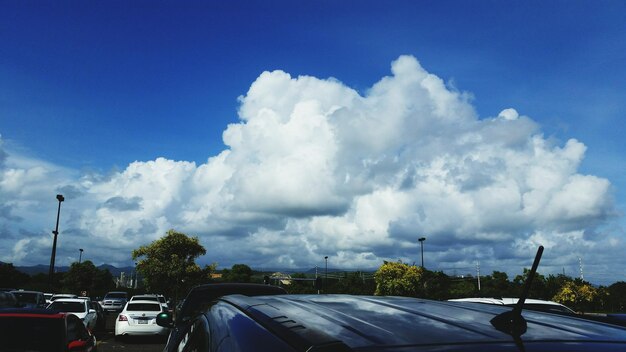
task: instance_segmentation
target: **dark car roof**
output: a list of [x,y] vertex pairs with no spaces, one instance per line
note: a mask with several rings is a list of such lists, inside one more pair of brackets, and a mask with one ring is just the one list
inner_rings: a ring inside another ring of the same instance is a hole
[[482,305],[458,302],[444,302],[404,297],[391,297],[336,295],[287,295],[248,297],[240,295],[229,295],[219,299],[238,307],[269,330],[293,339],[307,339],[307,335],[317,336],[322,335],[343,343],[353,349],[364,350],[375,347],[381,351],[384,346],[410,349],[410,347],[431,348],[438,346],[458,346],[498,344],[516,349],[517,344],[555,344],[562,350],[567,350],[565,342],[574,350],[592,350],[589,345],[573,347],[582,343],[619,343],[619,350],[626,350],[626,329],[619,327],[578,318],[528,310],[522,311],[527,323],[527,330],[518,341],[512,336],[496,329],[490,322],[494,317],[512,309],[507,307]]
[[268,285],[245,283],[214,283],[199,285],[192,288],[186,297],[178,315],[176,320],[185,320],[205,310],[211,302],[221,296],[228,295],[236,293],[248,296],[286,294],[287,292],[281,287]]

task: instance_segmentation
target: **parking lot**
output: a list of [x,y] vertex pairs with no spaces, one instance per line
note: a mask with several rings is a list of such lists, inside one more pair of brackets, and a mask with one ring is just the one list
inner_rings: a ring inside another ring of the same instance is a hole
[[98,352],[120,351],[121,350],[131,352],[159,352],[163,351],[165,345],[166,339],[165,337],[142,337],[128,338],[121,341],[115,341],[114,334],[115,321],[117,314],[115,313],[109,313],[107,316],[106,326],[104,331],[97,331],[96,334],[98,341]]

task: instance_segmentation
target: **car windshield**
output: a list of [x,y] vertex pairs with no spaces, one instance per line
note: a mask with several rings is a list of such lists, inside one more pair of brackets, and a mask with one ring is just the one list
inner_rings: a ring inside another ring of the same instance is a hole
[[85,304],[81,302],[72,302],[58,301],[54,301],[49,307],[49,309],[57,310],[59,311],[66,312],[79,313],[83,313],[86,311]]
[[48,318],[18,317],[14,316],[8,317],[0,316],[0,330],[3,336],[1,342],[2,350],[37,351],[61,351],[64,347],[64,324],[62,319]]
[[159,302],[164,303],[166,303],[166,301],[165,297],[161,296],[159,297],[158,298]]
[[161,311],[161,307],[159,304],[143,303],[129,303],[126,309],[128,311]]

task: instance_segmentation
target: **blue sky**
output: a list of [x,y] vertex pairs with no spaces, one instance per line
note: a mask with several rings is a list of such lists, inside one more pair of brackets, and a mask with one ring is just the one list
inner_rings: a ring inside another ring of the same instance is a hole
[[[448,91],[457,93],[474,111],[474,120],[495,119],[503,109],[513,108],[538,126],[532,133],[561,148],[573,137],[587,148],[570,175],[591,175],[611,183],[602,199],[602,210],[577,228],[592,244],[611,238],[624,245],[623,209],[626,204],[624,113],[626,106],[626,4],[616,1],[554,1],[550,2],[458,1],[328,1],[84,2],[80,1],[38,2],[0,1],[0,135],[6,159],[5,174],[42,165],[58,178],[51,191],[51,214],[37,195],[26,195],[9,188],[3,189],[2,248],[13,253],[2,259],[20,264],[48,263],[44,242],[40,251],[27,252],[35,243],[16,247],[16,241],[49,231],[54,215],[54,194],[71,186],[81,190],[81,206],[97,214],[110,199],[143,200],[138,208],[146,209],[146,198],[139,194],[129,197],[110,191],[104,196],[90,185],[121,177],[133,162],[146,163],[160,158],[174,162],[193,162],[197,168],[234,146],[224,144],[223,135],[230,124],[245,124],[253,119],[238,111],[252,101],[251,86],[266,72],[286,72],[294,79],[302,75],[340,84],[365,98],[383,77],[391,76],[390,67],[403,54],[414,58],[423,70],[442,79]],[[308,208],[280,214],[282,227],[264,217],[246,221],[229,218],[229,225],[215,226],[240,239],[245,236],[303,240],[312,234],[290,230],[303,218],[317,224],[321,210]],[[334,246],[310,248],[310,258],[329,252],[339,265],[348,265],[357,256],[365,266],[370,258],[411,260],[416,243],[392,241],[392,225],[382,237],[353,252]],[[182,201],[153,213],[143,213],[137,221],[149,224],[151,215],[165,220],[136,231],[125,247],[110,247],[123,251],[154,238],[164,228],[177,227],[211,241],[216,234],[168,217],[169,212],[191,207]],[[494,240],[494,234],[472,237],[472,241],[493,249],[515,238],[523,242],[556,228],[526,224]],[[86,235],[94,245],[106,235],[93,234],[69,199],[64,205],[73,216],[62,223],[71,232]],[[479,258],[462,258],[461,251],[445,254],[445,241],[465,238],[457,234],[427,249],[434,258],[457,258],[441,265],[465,267]],[[612,260],[598,261],[598,281],[623,280],[622,269],[601,267]],[[228,265],[249,260],[245,255],[209,255],[205,261]],[[292,259],[252,262],[256,265],[314,266],[316,261],[300,262]],[[486,270],[497,270],[495,257],[484,258]],[[356,204],[359,198],[352,196],[331,204]],[[511,273],[518,270],[521,261],[506,263]],[[71,262],[74,251],[69,249],[63,260]],[[40,214],[42,218],[25,220],[28,214]],[[238,242],[225,236],[223,246]],[[351,213],[351,205],[334,217]],[[553,271],[566,264],[555,260]],[[106,257],[94,257],[94,262],[104,262]],[[344,222],[354,224],[357,220],[348,217]],[[596,260],[584,257],[589,266]],[[38,205],[21,209],[26,203]],[[130,262],[120,257],[116,262]]]

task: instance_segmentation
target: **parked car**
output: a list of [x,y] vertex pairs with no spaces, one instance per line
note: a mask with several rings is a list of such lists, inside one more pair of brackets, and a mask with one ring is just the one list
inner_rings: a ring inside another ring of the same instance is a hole
[[96,338],[84,325],[76,315],[44,309],[5,309],[0,311],[0,351],[40,351],[85,352],[96,351]]
[[[551,301],[535,299],[526,299],[524,303],[524,308],[526,309],[535,310],[558,313],[575,314],[577,313],[568,307],[559,303]],[[502,305],[512,307],[516,305],[519,299],[517,298],[462,298],[458,299],[451,299],[447,301],[480,303],[487,304]]]
[[19,290],[10,292],[16,297],[19,306],[25,308],[46,308],[46,302],[45,297],[43,293],[38,291],[32,291]]
[[104,308],[105,313],[112,312],[120,312],[124,307],[128,300],[128,293],[121,291],[114,291],[112,292],[108,292],[103,299],[102,304],[103,310]]
[[55,310],[61,312],[67,312],[76,315],[84,324],[88,329],[92,331],[95,329],[97,322],[97,314],[96,310],[90,307],[89,301],[77,298],[59,298],[52,302],[47,308],[48,309]]
[[[176,311],[176,318],[164,326],[171,329],[164,351],[177,351],[179,343],[185,336],[192,322],[192,318],[206,310],[215,300],[221,296],[232,294],[243,294],[249,296],[266,295],[285,294],[287,293],[282,287],[257,284],[241,284],[231,283],[229,284],[206,284],[193,287],[187,295],[179,304]],[[160,318],[172,319],[173,315],[170,311]]]
[[151,300],[130,300],[125,306],[118,316],[115,323],[115,338],[120,339],[127,336],[158,335],[166,336],[169,332],[169,328],[160,326],[156,324],[156,316],[163,311],[159,302]]
[[[272,295],[251,297],[239,294],[234,294],[216,298],[187,321],[181,338],[167,345],[167,350],[234,351],[488,351],[624,351],[626,347],[626,328],[586,320],[578,317],[553,314],[539,311],[523,310],[517,316],[510,307],[494,305],[482,305],[466,302],[445,302],[405,297],[360,296],[346,295]],[[159,315],[158,324],[165,327],[175,327],[171,313],[164,312]]]

